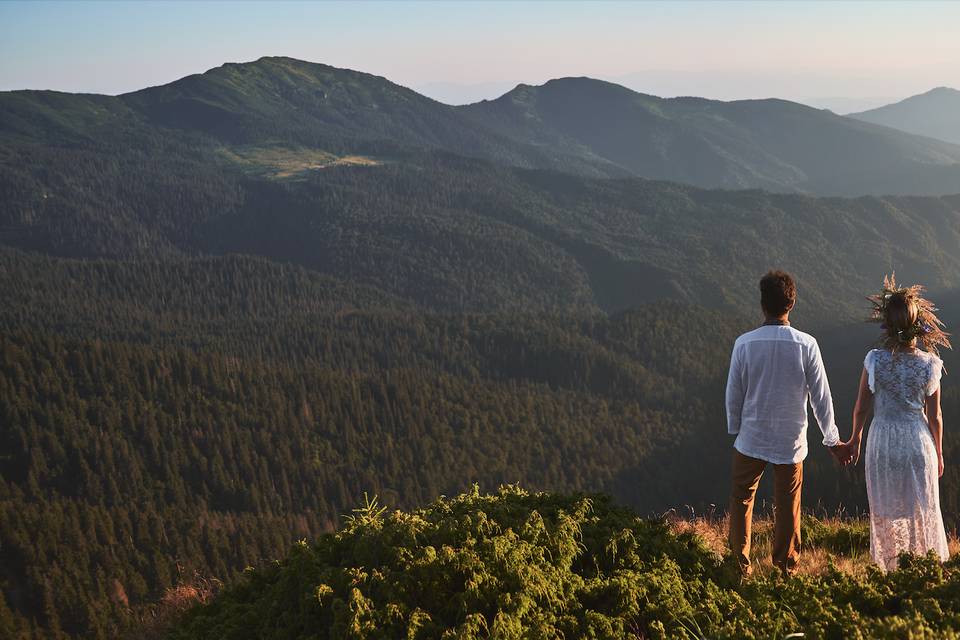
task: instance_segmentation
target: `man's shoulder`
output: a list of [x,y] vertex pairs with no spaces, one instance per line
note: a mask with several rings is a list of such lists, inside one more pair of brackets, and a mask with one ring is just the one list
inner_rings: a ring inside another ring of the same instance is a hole
[[735,347],[740,346],[753,340],[756,336],[758,329],[753,329],[742,334],[736,338],[734,345]]
[[789,327],[796,340],[805,344],[809,346],[813,346],[817,345],[817,341],[815,337],[808,333],[799,330],[792,327]]
[[782,341],[795,342],[807,346],[814,346],[818,343],[813,336],[788,325],[784,326],[780,325],[764,325],[740,335],[735,342],[735,347],[759,341]]

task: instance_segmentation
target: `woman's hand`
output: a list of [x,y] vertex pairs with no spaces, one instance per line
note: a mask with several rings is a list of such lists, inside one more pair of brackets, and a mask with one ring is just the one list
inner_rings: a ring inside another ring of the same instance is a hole
[[944,462],[942,453],[938,452],[938,477],[942,477],[944,470]]
[[861,435],[856,435],[851,437],[851,438],[846,444],[850,457],[850,464],[855,466],[859,460],[861,447]]

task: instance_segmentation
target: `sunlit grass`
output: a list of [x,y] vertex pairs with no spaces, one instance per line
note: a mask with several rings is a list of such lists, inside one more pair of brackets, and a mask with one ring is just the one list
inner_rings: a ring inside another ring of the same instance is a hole
[[[838,516],[813,518],[805,514],[801,534],[801,553],[798,568],[800,574],[816,576],[824,575],[831,563],[841,571],[855,577],[863,577],[871,563],[869,544],[869,521],[862,517]],[[727,535],[729,523],[726,515],[691,516],[687,517],[671,512],[665,515],[674,533],[691,532],[699,536],[714,553],[722,557],[728,553]],[[762,514],[754,516],[751,555],[751,560],[755,577],[771,576],[778,571],[771,561],[774,522],[772,514]],[[960,550],[960,541],[955,532],[948,532],[948,544],[951,557]]]
[[230,162],[239,166],[245,172],[249,174],[272,179],[291,179],[299,177],[310,171],[319,170],[339,165],[358,166],[373,166],[382,164],[381,160],[359,155],[347,155],[339,156],[325,151],[300,147],[272,146],[241,146],[221,149],[221,153]]

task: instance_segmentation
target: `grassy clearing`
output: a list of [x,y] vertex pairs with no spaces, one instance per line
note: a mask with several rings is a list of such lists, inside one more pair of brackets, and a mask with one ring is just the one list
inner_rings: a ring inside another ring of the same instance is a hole
[[[801,556],[798,570],[800,574],[817,577],[827,573],[831,565],[842,572],[856,578],[864,578],[871,563],[869,539],[869,520],[863,517],[837,516],[821,518],[803,515],[801,532]],[[728,553],[727,539],[728,519],[725,515],[694,517],[685,517],[669,512],[665,517],[669,523],[672,532],[676,534],[692,533],[701,539],[709,549],[720,558]],[[777,572],[771,560],[774,521],[771,513],[754,517],[751,556],[755,577],[773,577]],[[955,532],[948,532],[948,543],[951,556],[960,551],[960,540]]]
[[300,147],[268,146],[240,146],[222,149],[221,153],[227,161],[238,166],[247,174],[276,180],[296,179],[311,171],[319,170],[335,166],[376,166],[383,162],[370,157],[358,155],[349,155],[339,156],[325,151]]

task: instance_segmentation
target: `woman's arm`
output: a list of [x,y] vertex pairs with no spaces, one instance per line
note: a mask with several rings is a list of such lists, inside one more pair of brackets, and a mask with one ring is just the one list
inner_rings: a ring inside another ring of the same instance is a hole
[[925,403],[925,411],[929,428],[933,437],[938,459],[938,477],[942,477],[944,468],[942,449],[942,416],[940,400],[940,390],[938,386],[933,394],[927,396]]
[[868,421],[872,418],[873,410],[873,395],[869,388],[867,371],[864,367],[861,376],[858,393],[853,416],[853,429],[851,437],[847,444],[852,464],[856,465],[860,456],[860,448],[863,431]]

